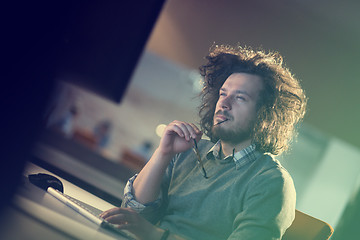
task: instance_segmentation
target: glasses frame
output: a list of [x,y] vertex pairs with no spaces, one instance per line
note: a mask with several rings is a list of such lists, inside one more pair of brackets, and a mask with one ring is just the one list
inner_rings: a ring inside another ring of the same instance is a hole
[[203,177],[207,179],[208,177],[202,161],[201,158],[201,157],[199,152],[197,143],[195,139],[193,139],[194,143],[193,149],[197,157],[197,162],[199,165],[202,171],[202,173]]

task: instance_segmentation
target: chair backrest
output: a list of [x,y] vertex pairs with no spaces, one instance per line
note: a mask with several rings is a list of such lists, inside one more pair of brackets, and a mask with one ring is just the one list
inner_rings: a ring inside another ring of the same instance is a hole
[[296,210],[294,222],[292,224],[287,230],[283,236],[282,240],[325,240],[329,239],[332,234],[334,230],[329,224],[325,222],[308,215],[300,211]]

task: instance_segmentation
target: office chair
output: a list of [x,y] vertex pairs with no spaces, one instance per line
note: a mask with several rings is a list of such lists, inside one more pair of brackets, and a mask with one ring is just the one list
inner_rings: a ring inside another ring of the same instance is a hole
[[282,240],[325,240],[329,239],[332,234],[334,230],[329,224],[325,222],[308,215],[300,211],[296,210],[295,219],[291,226],[288,228],[283,237]]

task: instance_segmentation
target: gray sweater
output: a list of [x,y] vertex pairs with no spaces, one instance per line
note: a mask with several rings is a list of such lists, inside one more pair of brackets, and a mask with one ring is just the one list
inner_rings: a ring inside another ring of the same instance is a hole
[[201,170],[196,161],[196,155],[190,150],[176,156],[171,162],[163,179],[161,196],[154,202],[143,205],[137,202],[132,193],[132,184],[136,176],[130,179],[125,189],[123,207],[130,207],[136,210],[151,222],[189,239],[203,240],[222,239],[261,240],[280,239],[295,217],[296,194],[292,179],[288,172],[274,159],[269,155],[255,151],[253,146],[244,149],[224,159],[218,158],[220,143],[215,145],[209,141],[201,140],[198,145],[204,164],[209,179],[203,177]]

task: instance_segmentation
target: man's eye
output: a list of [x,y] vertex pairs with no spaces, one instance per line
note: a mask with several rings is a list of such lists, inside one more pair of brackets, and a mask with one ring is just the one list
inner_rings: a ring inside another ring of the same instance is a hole
[[246,98],[242,96],[238,96],[235,98],[242,101],[246,101]]

